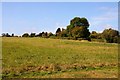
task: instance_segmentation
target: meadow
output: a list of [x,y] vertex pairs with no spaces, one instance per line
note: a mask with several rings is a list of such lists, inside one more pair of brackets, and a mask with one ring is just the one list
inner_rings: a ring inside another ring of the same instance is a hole
[[7,77],[8,78],[117,78],[118,76],[118,44],[113,43],[93,42],[83,42],[75,40],[54,39],[38,38],[26,38],[8,37],[3,37],[2,40],[2,74],[3,78]]

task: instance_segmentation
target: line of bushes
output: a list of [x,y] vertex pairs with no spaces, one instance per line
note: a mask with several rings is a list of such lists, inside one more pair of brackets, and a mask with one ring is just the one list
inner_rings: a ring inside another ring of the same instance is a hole
[[[106,29],[101,33],[97,33],[96,31],[92,31],[90,34],[88,27],[89,29],[89,23],[87,19],[85,18],[76,17],[74,18],[71,20],[70,19],[70,24],[65,28],[67,29],[59,28],[57,29],[55,34],[54,35],[51,31],[50,33],[46,32],[42,32],[38,34],[34,33],[28,34],[29,33],[25,33],[21,36],[19,37],[35,37],[50,38],[65,39],[72,40],[70,39],[75,40],[86,40],[91,41],[91,39],[95,39],[99,41],[100,39],[106,41],[108,43],[120,43],[120,38],[119,31],[109,28],[110,29]],[[8,33],[4,33],[3,32],[2,37],[17,37],[19,36],[14,36],[14,34],[10,35]]]

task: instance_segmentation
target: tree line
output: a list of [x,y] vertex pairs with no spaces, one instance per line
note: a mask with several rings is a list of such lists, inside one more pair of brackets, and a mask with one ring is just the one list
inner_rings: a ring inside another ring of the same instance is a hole
[[[71,20],[70,19],[70,24],[65,28],[67,29],[61,28],[63,29],[59,28],[57,29],[55,34],[54,34],[51,32],[47,33],[49,32],[42,32],[38,34],[34,33],[28,34],[29,33],[25,33],[20,37],[35,37],[50,38],[65,39],[80,40],[86,40],[91,41],[91,39],[104,39],[106,42],[111,43],[118,43],[120,42],[119,37],[120,37],[119,33],[120,32],[111,28],[107,29],[106,29],[101,33],[97,33],[96,31],[92,31],[90,34],[90,32],[88,28],[89,28],[89,23],[87,19],[85,18],[76,17],[74,18]],[[8,33],[4,33],[3,32],[2,37],[17,37],[19,36],[14,36],[14,34],[10,35]]]

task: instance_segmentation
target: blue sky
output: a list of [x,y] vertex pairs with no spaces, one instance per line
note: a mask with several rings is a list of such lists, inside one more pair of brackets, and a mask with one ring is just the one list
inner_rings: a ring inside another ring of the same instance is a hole
[[17,35],[21,35],[26,32],[30,33],[33,32],[38,33],[44,31],[51,32],[55,33],[55,32],[58,27],[62,28],[66,28],[67,25],[69,25],[70,20],[74,18],[75,17],[83,17],[87,18],[90,24],[89,29],[91,31],[96,30],[94,31],[101,32],[106,28],[109,28],[118,29],[118,3],[116,2],[3,2],[2,5],[2,32],[5,33],[7,32],[11,34],[14,33]]
[[3,2],[118,2],[120,0],[0,0]]

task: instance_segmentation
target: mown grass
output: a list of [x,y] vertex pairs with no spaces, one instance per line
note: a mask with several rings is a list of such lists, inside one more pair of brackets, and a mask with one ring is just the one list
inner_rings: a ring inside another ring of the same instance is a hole
[[[83,77],[87,78],[92,77],[117,77],[118,75],[118,63],[118,45],[116,44],[103,43],[91,42],[83,42],[71,40],[50,39],[41,38],[2,38],[2,54],[3,62],[2,60],[3,72],[3,77],[15,77],[36,78],[40,78],[45,77],[43,78],[54,77],[52,78],[61,77],[74,77],[72,78],[79,77]],[[94,72],[93,73],[93,74],[90,73]]]

